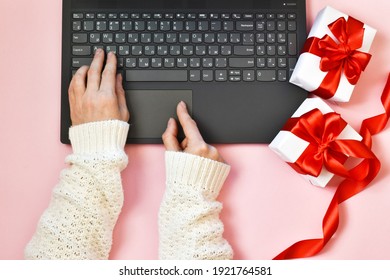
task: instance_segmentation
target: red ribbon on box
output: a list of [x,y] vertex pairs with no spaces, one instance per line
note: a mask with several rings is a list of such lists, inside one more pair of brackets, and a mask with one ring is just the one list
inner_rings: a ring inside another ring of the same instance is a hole
[[302,52],[308,52],[321,57],[320,68],[323,72],[328,72],[319,87],[312,93],[325,99],[332,98],[336,92],[343,72],[350,84],[355,85],[359,79],[362,71],[364,71],[370,60],[371,54],[366,53],[356,50],[362,47],[364,32],[364,24],[352,17],[348,17],[348,21],[341,17],[327,26],[337,40],[336,42],[331,36],[327,35],[321,38],[313,37],[308,38],[305,43]]
[[293,118],[289,119],[283,129],[291,132],[295,135],[309,143],[308,146],[295,163],[289,163],[298,173],[311,175],[318,178],[324,165],[329,172],[343,177],[357,180],[361,180],[365,176],[365,172],[355,174],[351,174],[343,165],[347,158],[347,156],[356,158],[367,159],[377,158],[368,147],[360,141],[354,140],[336,139],[347,125],[340,115],[335,112],[324,114],[318,109],[314,109],[298,118]]
[[[380,162],[376,157],[372,158],[368,157],[363,159],[360,163],[348,172],[351,176],[342,181],[338,187],[324,216],[322,225],[323,233],[323,238],[302,240],[295,243],[276,256],[274,260],[310,257],[320,252],[337,230],[339,222],[339,204],[350,198],[365,189],[368,185],[376,176],[380,169]],[[390,116],[390,74],[381,97],[381,101],[385,109],[385,113],[364,120],[359,131],[363,138],[361,143],[365,145],[367,149],[371,150],[372,142],[372,136],[380,132],[385,128]],[[330,135],[333,133],[322,133],[322,135]],[[363,177],[358,175],[363,173]],[[319,143],[318,147],[322,147]],[[315,153],[310,156],[315,156]],[[314,112],[312,114],[318,114]]]

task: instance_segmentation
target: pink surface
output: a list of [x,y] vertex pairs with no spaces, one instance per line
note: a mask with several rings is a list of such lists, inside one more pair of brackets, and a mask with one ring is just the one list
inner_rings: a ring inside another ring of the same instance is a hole
[[[20,0],[0,0],[0,228],[0,259],[22,259],[24,247],[33,233],[39,217],[48,204],[52,189],[58,181],[60,170],[64,168],[64,157],[71,152],[70,147],[59,143],[61,24],[61,1],[45,0],[26,1]],[[218,145],[220,151],[233,168],[219,199],[224,203],[222,218],[226,228],[225,235],[234,248],[236,259],[270,259],[294,242],[306,238],[317,238],[322,236],[321,227],[322,218],[332,197],[336,184],[323,189],[312,186],[305,181],[264,145]],[[159,205],[164,188],[164,148],[160,145],[130,145],[125,148],[129,158],[129,167],[123,172],[125,199],[125,205],[115,231],[111,259],[156,259],[158,250],[157,217]],[[383,166],[379,175],[367,190],[342,204],[339,230],[317,259],[390,259],[390,209],[389,196],[390,159],[386,151],[390,138],[390,128],[374,138],[374,152],[379,156]],[[362,119],[383,112],[379,99],[390,68],[390,33],[389,0],[367,1],[307,0],[307,16],[309,29],[318,10],[328,5],[345,12],[379,30],[372,47],[373,57],[357,86],[350,102],[346,104],[330,104],[357,130]]]

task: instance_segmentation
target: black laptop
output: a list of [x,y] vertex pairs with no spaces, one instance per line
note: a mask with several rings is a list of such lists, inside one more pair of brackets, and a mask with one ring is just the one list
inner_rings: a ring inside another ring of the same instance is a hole
[[61,107],[61,142],[69,143],[68,130],[71,125],[68,98],[68,87],[73,74],[81,65],[89,65],[96,48],[116,52],[118,60],[118,69],[123,75],[127,101],[131,116],[131,128],[126,143],[162,143],[161,136],[166,127],[169,117],[175,116],[175,108],[179,101],[185,101],[205,140],[210,143],[269,143],[307,96],[307,92],[288,82],[301,48],[306,38],[306,23],[305,0],[130,0],[63,0],[62,90]]

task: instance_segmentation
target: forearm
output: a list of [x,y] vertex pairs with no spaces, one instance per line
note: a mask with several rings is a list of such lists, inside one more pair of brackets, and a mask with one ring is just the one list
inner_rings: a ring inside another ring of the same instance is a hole
[[228,165],[200,157],[178,152],[167,152],[166,157],[167,179],[167,188],[160,208],[159,219],[159,226],[160,242],[159,255],[161,259],[232,259],[232,250],[229,244],[223,237],[224,228],[219,216],[222,209],[222,204],[216,200],[222,186],[229,172],[230,168]]
[[43,214],[39,222],[35,233],[25,250],[25,258],[30,259],[107,259],[112,244],[112,233],[123,203],[123,193],[120,173],[127,164],[127,157],[123,150],[129,124],[118,121],[106,121],[77,126],[71,129],[70,134],[74,154],[67,157],[67,162],[71,165],[61,173],[60,181],[53,191],[52,198],[49,206]]

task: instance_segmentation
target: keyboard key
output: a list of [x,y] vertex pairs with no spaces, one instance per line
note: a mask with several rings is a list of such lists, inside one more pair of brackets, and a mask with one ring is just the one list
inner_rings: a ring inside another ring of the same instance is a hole
[[177,58],[176,64],[178,68],[186,68],[188,66],[188,62],[187,58]]
[[285,31],[286,29],[286,23],[283,21],[278,21],[277,24],[277,30],[280,31]]
[[241,34],[239,33],[231,33],[230,36],[230,42],[233,43],[240,43],[241,41]]
[[96,24],[96,30],[99,31],[106,31],[107,29],[107,22],[105,21],[97,21]]
[[295,58],[289,58],[288,61],[288,65],[289,63],[288,68],[289,76],[290,78],[295,68],[296,62],[297,64],[297,59]]
[[139,82],[154,81],[161,82],[168,81],[172,82],[177,81],[181,81],[183,82],[188,80],[187,74],[187,70],[126,70],[126,81],[129,82]]
[[289,13],[288,15],[288,19],[296,19],[296,14],[294,13]]
[[220,31],[221,29],[221,22],[219,21],[212,21],[210,24],[210,30],[215,31]]
[[128,19],[129,18],[129,14],[127,13],[120,13],[119,17],[121,18],[119,19]]
[[250,33],[244,33],[243,36],[243,45],[253,45],[254,43],[254,34]]
[[257,70],[257,81],[275,81],[276,79],[276,71],[274,70]]
[[236,30],[241,31],[250,31],[254,30],[254,23],[250,21],[239,21],[241,22],[236,22]]
[[94,21],[84,21],[83,28],[83,30],[88,31],[93,31],[94,29]]
[[85,65],[89,66],[91,63],[93,59],[94,58],[72,58],[72,67],[77,68],[81,67],[81,66]]
[[244,55],[242,56],[254,55],[254,47],[248,46],[234,46],[234,51],[232,52],[236,55]]
[[200,58],[196,58],[197,57],[193,58],[190,58],[190,67],[193,68],[199,68],[200,66]]
[[115,34],[115,42],[118,43],[125,43],[126,41],[126,34],[124,33],[119,33]]
[[267,27],[267,31],[274,31],[276,29],[275,22],[273,21],[269,21],[268,23],[267,21],[266,29]]
[[81,34],[83,33],[74,33],[72,38],[72,42],[75,43],[87,43],[87,34],[85,33]]
[[123,21],[122,24],[122,30],[124,31],[128,31],[132,30],[132,22],[130,21]]
[[196,29],[196,22],[194,21],[189,21],[185,22],[185,30],[190,31],[195,31]]
[[72,54],[78,56],[84,56],[91,55],[91,46],[73,46],[72,49]]
[[237,82],[241,81],[241,76],[229,76],[229,81],[233,82]]
[[152,56],[155,55],[156,51],[155,50],[155,46],[149,45],[148,45],[144,47],[144,54],[148,56]]
[[243,14],[243,19],[253,19],[254,17],[254,15],[252,14]]
[[117,46],[113,46],[109,45],[111,46],[106,46],[106,53],[112,52],[116,54],[117,52]]
[[259,31],[264,31],[265,29],[265,25],[266,25],[265,21],[257,21],[256,24],[256,30]]
[[138,66],[141,68],[148,68],[149,66],[149,58],[139,58],[138,61]]
[[234,22],[232,21],[224,21],[223,24],[223,30],[228,31],[233,31],[234,29]]
[[137,64],[137,59],[135,58],[126,58],[126,64],[125,64],[127,68],[135,68]]
[[113,33],[103,33],[103,43],[113,43]]
[[229,65],[230,67],[241,68],[248,68],[253,67],[255,66],[254,62],[254,58],[229,58]]
[[296,29],[296,22],[294,21],[289,21],[287,27],[288,25],[288,31],[295,31]]
[[172,30],[176,31],[180,31],[184,30],[184,25],[182,21],[174,21],[172,24]]
[[134,24],[134,30],[138,31],[142,31],[145,30],[145,22],[143,21],[135,21]]
[[266,59],[263,57],[259,58],[257,58],[257,61],[256,66],[259,68],[264,68],[266,65]]
[[297,41],[296,34],[294,33],[289,33],[288,36],[288,54],[291,55],[297,55]]
[[220,68],[226,68],[227,64],[227,58],[215,58],[215,67]]
[[202,80],[208,82],[213,81],[213,71],[211,70],[203,70],[202,73]]
[[200,31],[204,31],[209,29],[209,26],[207,21],[199,21],[198,24],[198,30]]
[[259,13],[261,14],[256,14],[256,19],[264,19],[265,18],[265,14]]
[[146,24],[146,29],[149,31],[154,31],[158,30],[158,22],[156,21],[148,21]]
[[183,55],[184,55],[188,56],[193,55],[194,51],[192,44],[191,46],[183,46]]
[[210,68],[214,66],[213,59],[214,58],[203,58],[202,61],[202,66],[205,68]]
[[133,44],[132,49],[131,51],[132,55],[139,56],[143,54],[143,47],[141,46],[134,45]]
[[175,59],[173,58],[164,58],[164,67],[169,68],[173,68],[175,65]]
[[81,29],[81,21],[75,21],[71,24],[73,24],[72,30],[75,31],[80,31]]
[[224,45],[222,46],[221,47],[221,54],[225,56],[230,55],[231,55],[232,51],[232,47],[228,45]]
[[119,46],[119,55],[124,56],[126,56],[130,54],[130,47],[128,46]]
[[243,80],[246,81],[254,81],[255,77],[255,71],[253,70],[244,70],[243,73]]
[[84,17],[85,16],[81,13],[73,13],[73,19],[83,19]]
[[286,81],[287,79],[287,71],[285,70],[278,70],[278,81]]
[[95,44],[100,43],[101,39],[100,33],[90,33],[89,35],[89,39],[90,43],[91,43]]
[[161,68],[162,66],[162,59],[160,58],[152,58],[151,61],[151,66],[154,68]]

